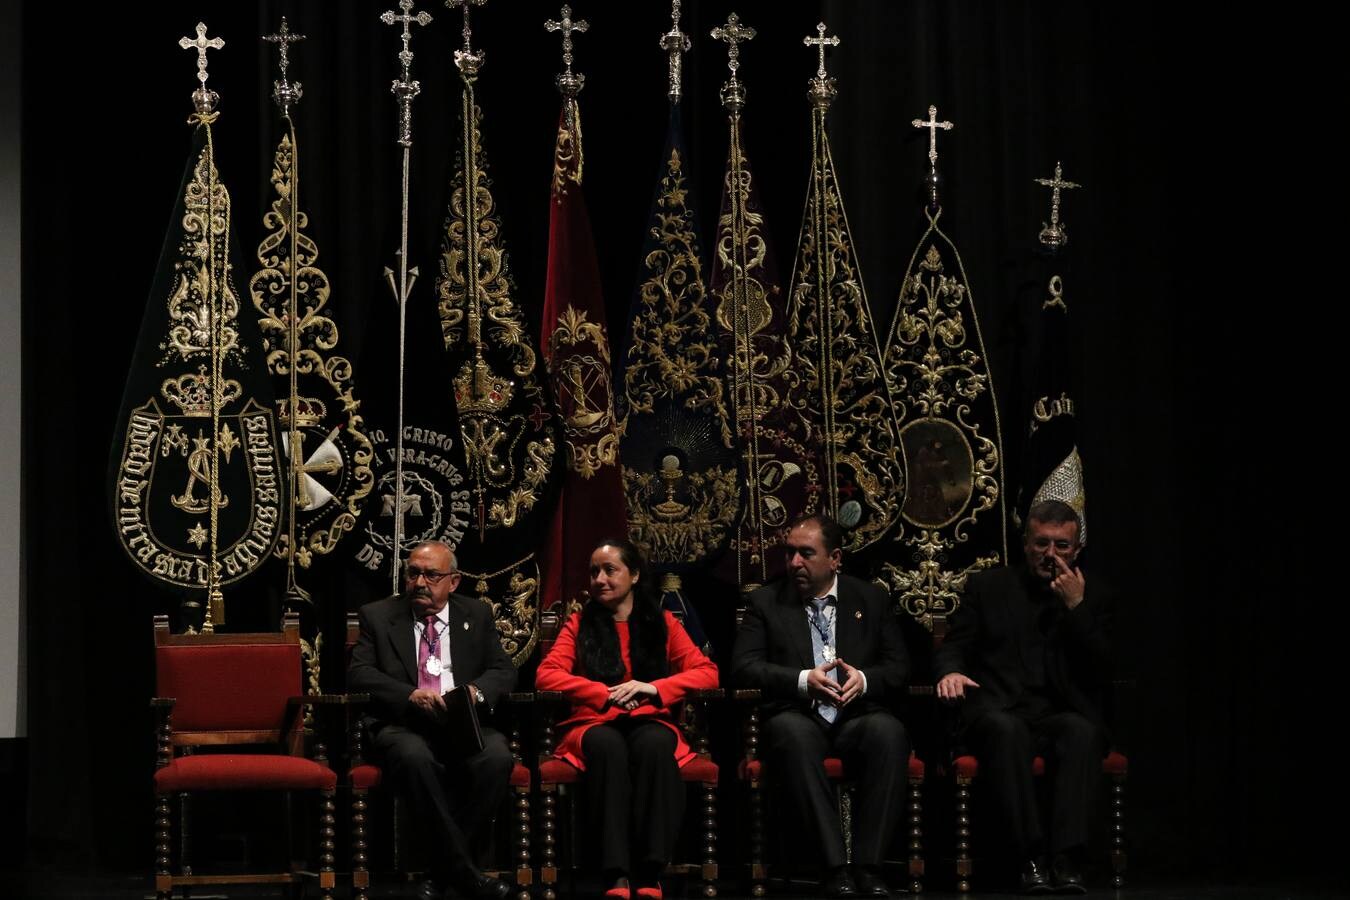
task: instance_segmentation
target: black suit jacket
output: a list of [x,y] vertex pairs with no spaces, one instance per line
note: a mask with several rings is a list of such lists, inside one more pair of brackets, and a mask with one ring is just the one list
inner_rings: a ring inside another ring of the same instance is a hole
[[1023,568],[1002,568],[970,575],[959,609],[949,619],[949,632],[934,657],[936,679],[953,672],[964,674],[982,686],[968,692],[961,711],[967,723],[984,711],[1011,709],[1024,694],[1026,637],[1036,617],[1043,616],[1045,682],[1054,700],[1063,708],[1081,713],[1106,733],[1105,700],[1112,676],[1110,637],[1112,604],[1108,590],[1092,579],[1080,605],[1069,611],[1060,599],[1030,579]]
[[[815,667],[806,608],[790,578],[782,578],[753,592],[748,599],[745,614],[736,638],[732,663],[732,679],[738,687],[759,688],[763,693],[768,714],[790,708],[810,709],[810,701],[798,695],[798,681],[801,670]],[[900,628],[885,591],[877,585],[842,573],[839,577],[835,641],[838,658],[865,672],[868,692],[844,708],[843,715],[855,715],[886,706],[900,697],[909,671],[909,657]]]
[[[351,656],[347,683],[352,691],[371,695],[370,724],[375,730],[386,722],[412,726],[422,713],[407,700],[417,683],[414,623],[409,602],[401,594],[367,604],[359,610],[360,634]],[[490,607],[481,601],[452,593],[447,602],[449,625],[446,634],[450,642],[451,663],[456,685],[474,683],[482,692],[489,711],[515,686],[518,672],[502,648]]]

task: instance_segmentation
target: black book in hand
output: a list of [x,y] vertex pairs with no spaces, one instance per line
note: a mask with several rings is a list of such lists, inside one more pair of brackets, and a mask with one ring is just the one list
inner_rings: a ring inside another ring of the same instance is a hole
[[442,738],[451,754],[461,757],[471,756],[484,750],[484,743],[474,700],[466,686],[460,685],[442,695],[446,711],[437,715]]

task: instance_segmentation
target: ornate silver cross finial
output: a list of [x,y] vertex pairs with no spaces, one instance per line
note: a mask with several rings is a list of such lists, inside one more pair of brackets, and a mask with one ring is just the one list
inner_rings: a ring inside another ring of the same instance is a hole
[[404,70],[404,80],[408,79],[409,69],[413,60],[413,54],[410,48],[412,34],[410,26],[414,23],[424,26],[428,25],[432,20],[431,15],[425,11],[419,11],[414,15],[412,11],[414,4],[414,0],[399,0],[399,6],[403,11],[402,15],[394,13],[391,9],[381,14],[380,19],[384,24],[391,25],[398,23],[402,24],[402,33],[401,37],[403,48],[398,57]]
[[195,49],[198,55],[198,73],[199,87],[193,94],[194,105],[199,113],[208,113],[212,111],[219,99],[217,94],[206,87],[208,77],[207,68],[207,50],[212,49],[222,49],[226,43],[221,38],[206,38],[207,27],[202,21],[196,25],[196,38],[182,37],[178,43],[181,48],[190,50]]
[[809,89],[808,94],[813,106],[823,109],[828,107],[836,93],[834,79],[827,74],[825,67],[825,47],[830,46],[837,46],[842,42],[837,35],[825,37],[826,25],[822,22],[817,25],[817,37],[813,38],[809,36],[803,38],[804,46],[815,46],[818,52],[818,70],[815,78],[809,80]]
[[728,67],[732,77],[721,89],[721,100],[724,106],[729,112],[738,113],[745,103],[745,88],[737,81],[737,73],[739,66],[739,43],[755,38],[756,33],[755,29],[741,25],[737,13],[731,12],[725,25],[714,27],[709,34],[715,39],[725,41],[728,45]]
[[804,45],[817,47],[818,53],[818,63],[817,80],[824,81],[828,78],[825,66],[825,46],[838,46],[841,42],[840,38],[836,35],[825,37],[826,25],[822,22],[817,25],[818,37],[814,38],[808,36],[803,39]]
[[197,38],[182,37],[178,43],[181,48],[190,50],[195,49],[198,54],[198,79],[202,87],[205,87],[208,78],[207,67],[207,49],[221,49],[224,45],[223,39],[206,37],[207,27],[202,21],[196,25]]
[[1034,182],[1052,189],[1052,205],[1049,225],[1044,223],[1038,238],[1043,245],[1053,248],[1061,247],[1067,243],[1067,230],[1060,225],[1059,211],[1061,200],[1061,190],[1080,188],[1080,184],[1062,179],[1062,164],[1057,160],[1053,179],[1037,178]]
[[445,0],[447,7],[452,10],[463,7],[463,24],[462,28],[463,48],[454,52],[454,62],[463,75],[471,78],[475,76],[485,61],[485,53],[481,51],[473,51],[471,44],[472,33],[470,22],[470,6],[483,6],[488,0]]
[[548,32],[562,32],[562,57],[565,68],[557,77],[556,82],[564,97],[575,98],[584,85],[584,75],[572,73],[572,33],[584,33],[589,30],[589,22],[579,19],[573,21],[570,6],[564,4],[560,10],[561,21],[546,20],[544,26]]
[[918,128],[927,128],[930,132],[930,143],[928,157],[931,167],[935,169],[938,155],[936,149],[936,129],[951,130],[955,125],[949,121],[937,121],[937,110],[935,105],[930,105],[928,111],[929,117],[927,121],[918,119],[912,120],[912,126]]
[[289,115],[289,106],[302,98],[302,86],[300,82],[290,83],[287,78],[289,45],[306,39],[306,35],[289,32],[287,19],[283,14],[279,32],[262,36],[263,41],[278,44],[280,79],[274,82],[272,98],[281,108],[284,115]]
[[672,29],[660,37],[660,47],[667,52],[669,59],[668,84],[668,97],[672,103],[679,103],[681,96],[682,66],[681,53],[689,51],[691,44],[689,37],[679,30],[679,21],[681,14],[681,0],[672,0]]
[[391,91],[395,96],[399,107],[399,133],[398,142],[401,146],[410,147],[412,142],[411,127],[412,123],[411,112],[412,101],[420,92],[420,83],[411,78],[411,65],[415,56],[409,47],[412,35],[411,25],[415,23],[425,27],[432,21],[431,15],[425,11],[413,12],[414,0],[400,0],[399,6],[403,11],[400,16],[391,10],[380,14],[380,21],[387,25],[402,24],[402,49],[398,56],[402,69],[401,78],[392,82]]
[[756,35],[756,31],[751,27],[741,25],[737,13],[731,12],[725,25],[714,27],[709,34],[715,39],[725,41],[728,45],[728,66],[734,81],[739,65],[739,43],[753,39]]

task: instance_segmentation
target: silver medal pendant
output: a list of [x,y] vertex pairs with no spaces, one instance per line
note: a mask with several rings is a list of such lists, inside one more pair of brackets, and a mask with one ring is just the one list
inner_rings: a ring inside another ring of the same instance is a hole
[[829,663],[835,661],[835,648],[831,645],[824,645],[822,649],[822,655],[825,662]]
[[439,656],[428,656],[425,664],[425,668],[428,674],[433,677],[440,677],[443,667]]

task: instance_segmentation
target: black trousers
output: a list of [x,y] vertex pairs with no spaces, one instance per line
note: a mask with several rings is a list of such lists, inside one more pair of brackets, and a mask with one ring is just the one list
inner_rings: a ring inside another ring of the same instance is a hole
[[471,847],[473,838],[486,832],[506,796],[513,759],[505,736],[492,728],[483,727],[484,750],[461,760],[439,751],[421,732],[390,723],[373,735],[371,743],[374,756],[384,765],[388,779],[410,809],[410,830],[424,842],[432,878],[462,882],[478,872]]
[[[1105,735],[1084,716],[1070,711],[1039,712],[1015,708],[1011,710],[979,712],[964,728],[963,740],[979,760],[979,782],[986,784],[1019,860],[1047,850],[1052,853],[1078,849],[1085,845],[1093,800],[1099,788],[1101,762],[1105,748]],[[1035,755],[1044,757],[1051,792],[1048,829],[1042,827],[1031,766]],[[1045,842],[1045,831],[1049,831],[1049,846]]]
[[625,717],[587,729],[581,741],[586,770],[582,782],[589,814],[600,843],[601,870],[631,872],[649,869],[659,873],[672,857],[685,802],[685,791],[674,756],[677,735],[665,724],[637,717]]
[[855,833],[853,863],[861,865],[880,866],[904,808],[910,747],[904,727],[892,713],[880,710],[842,718],[831,727],[813,713],[787,709],[770,717],[765,724],[767,774],[776,796],[786,801],[821,849],[825,868],[829,869],[846,864],[844,837],[834,797],[834,788],[825,774],[823,762],[828,755],[842,758],[860,786],[854,817]]

